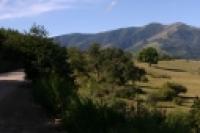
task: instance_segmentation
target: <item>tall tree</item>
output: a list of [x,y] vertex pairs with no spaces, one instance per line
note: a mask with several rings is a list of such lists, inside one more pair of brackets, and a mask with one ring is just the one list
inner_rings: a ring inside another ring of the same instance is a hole
[[61,47],[50,39],[46,37],[46,30],[40,27],[44,26],[33,26],[33,31],[31,30],[26,35],[23,49],[23,53],[25,57],[24,65],[27,78],[33,81],[33,87],[34,93],[39,102],[48,109],[50,109],[53,113],[57,113],[57,111],[64,111],[67,107],[70,102],[71,97],[75,95],[76,90],[76,86],[74,82],[74,78],[72,75],[72,71],[69,63],[67,62],[68,58],[66,48]]
[[143,49],[139,54],[138,59],[139,61],[148,63],[150,67],[152,64],[157,64],[159,59],[159,55],[156,49],[152,47],[150,47]]

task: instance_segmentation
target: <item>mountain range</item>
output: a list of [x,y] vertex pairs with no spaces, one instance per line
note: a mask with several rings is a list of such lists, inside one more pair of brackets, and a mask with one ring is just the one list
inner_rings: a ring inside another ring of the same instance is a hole
[[93,43],[99,43],[103,47],[117,47],[129,51],[137,53],[137,52],[146,47],[154,47],[158,49],[162,53],[181,58],[196,59],[200,58],[200,28],[188,25],[184,23],[179,22],[168,25],[157,23],[152,23],[144,26],[138,27],[134,27],[122,28],[110,31],[103,32],[99,33],[91,34],[76,33],[63,35],[54,37],[54,40],[63,46],[70,47],[77,47],[81,49],[86,49]]

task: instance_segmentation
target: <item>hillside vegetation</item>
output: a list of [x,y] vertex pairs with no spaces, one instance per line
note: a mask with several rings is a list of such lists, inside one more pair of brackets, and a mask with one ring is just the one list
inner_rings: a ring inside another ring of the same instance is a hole
[[72,47],[77,47],[82,49],[86,49],[93,43],[99,43],[103,47],[115,47],[120,48],[124,50],[137,52],[145,47],[151,46],[155,47],[162,53],[170,55],[175,57],[182,58],[200,58],[200,29],[192,26],[187,25],[183,23],[176,23],[169,25],[164,25],[157,23],[152,23],[142,27],[137,27],[123,28],[111,31],[104,32],[95,34],[77,34],[79,33],[74,34],[64,35],[55,37],[54,40],[59,43],[63,46]]
[[[119,48],[110,48],[100,47],[102,44],[94,44],[84,51],[77,48],[69,48],[61,47],[52,40],[47,37],[47,32],[43,26],[34,25],[27,33],[21,33],[12,30],[2,29],[3,33],[0,38],[1,42],[2,58],[1,63],[7,66],[4,62],[7,61],[12,64],[12,69],[19,68],[12,61],[16,59],[19,61],[20,67],[24,69],[27,78],[31,84],[32,94],[36,103],[41,105],[46,111],[49,116],[61,120],[60,127],[70,133],[148,133],[198,133],[200,129],[200,99],[195,94],[199,92],[197,88],[199,79],[198,64],[200,63],[193,61],[163,61],[158,64],[158,54],[152,47],[149,52],[142,52],[142,61],[151,64],[148,66],[143,63],[139,63],[133,60],[132,54]],[[5,51],[13,51],[8,60],[4,60],[7,54]],[[178,107],[183,108],[183,110],[174,110]],[[193,64],[197,67],[190,68]],[[14,31],[16,34],[10,37]],[[185,78],[191,78],[190,82]],[[152,58],[145,58],[149,55]]]
[[[188,125],[198,122],[196,120],[192,122],[190,121],[192,116],[190,113],[194,113],[196,116],[197,110],[193,108],[197,106],[199,100],[198,96],[199,92],[198,88],[199,84],[198,80],[200,79],[199,72],[200,61],[184,60],[177,60],[159,61],[159,63],[153,61],[153,65],[148,65],[148,63],[143,63],[136,61],[132,67],[136,67],[143,68],[146,72],[146,77],[142,72],[139,79],[120,83],[114,81],[119,81],[120,77],[123,76],[123,71],[126,71],[126,69],[119,71],[119,69],[115,72],[121,72],[116,75],[110,75],[115,69],[105,70],[111,66],[116,66],[117,68],[121,68],[117,61],[123,57],[123,52],[119,52],[122,54],[117,54],[118,49],[114,48],[110,48],[100,49],[99,45],[93,45],[86,51],[81,51],[76,48],[68,48],[69,62],[74,68],[75,79],[79,87],[78,92],[79,96],[92,99],[92,101],[97,102],[97,107],[91,107],[93,112],[98,108],[102,109],[100,104],[103,102],[103,107],[105,105],[125,114],[131,119],[135,119],[134,116],[141,116],[137,113],[144,113],[149,111],[157,114],[162,113],[157,117],[162,121],[162,116],[168,117],[163,121],[168,122],[172,122],[170,127],[153,127],[161,132],[196,132],[196,128],[192,128]],[[123,129],[123,131],[132,132],[138,129],[140,133],[147,132],[147,130],[141,130],[140,126],[148,129],[148,132],[156,132],[152,130],[153,124],[148,127],[144,126],[147,119],[151,120],[147,123],[154,122],[157,124],[157,118],[152,116],[153,121],[145,115],[144,121],[137,126],[133,124],[130,128]],[[84,69],[80,69],[80,66],[87,68],[94,63],[98,63],[92,68],[83,72]],[[95,66],[99,66],[100,73],[100,77],[105,76],[102,80],[98,78],[98,72],[95,68]],[[92,106],[95,104],[88,101],[83,101]],[[157,55],[148,52],[147,54],[150,54],[157,59]],[[112,56],[108,58],[105,54],[111,54]],[[86,119],[86,117],[77,116],[81,119]],[[163,126],[170,123],[159,123]],[[94,118],[90,121],[97,121],[99,120]],[[83,110],[84,111],[83,103],[80,103]],[[95,50],[94,55],[90,53]],[[90,123],[89,121],[80,121],[83,122]],[[129,61],[134,59],[129,57]],[[108,79],[119,79],[117,80],[109,80]],[[91,59],[95,61],[92,64]],[[108,63],[104,65],[103,61]],[[134,75],[138,73],[133,71]],[[126,62],[119,61],[123,64]],[[75,110],[82,114],[79,110]],[[87,113],[82,113],[87,116]],[[177,129],[170,129],[173,127]],[[106,56],[107,58],[101,58]],[[130,70],[129,73],[133,73]],[[119,56],[114,56],[116,54]],[[128,113],[133,113],[132,115]],[[179,123],[181,121],[184,123]],[[121,129],[113,128],[119,130]],[[78,57],[80,58],[73,58]]]

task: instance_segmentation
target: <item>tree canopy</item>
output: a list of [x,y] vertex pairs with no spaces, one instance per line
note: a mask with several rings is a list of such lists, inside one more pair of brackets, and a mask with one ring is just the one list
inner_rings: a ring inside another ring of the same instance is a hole
[[139,54],[138,59],[139,61],[148,63],[151,67],[152,64],[157,64],[159,59],[159,55],[156,49],[152,47],[147,47],[149,48],[144,48]]
[[[70,54],[70,58],[69,59],[72,67],[74,65],[74,69],[78,70],[83,73],[91,78],[93,78],[98,82],[107,82],[116,84],[120,85],[124,85],[130,81],[133,81],[140,80],[142,76],[144,76],[145,72],[144,70],[137,67],[133,63],[131,54],[120,49],[116,48],[101,48],[99,44],[93,44],[88,50],[84,52],[73,48],[74,49],[70,48],[68,50]],[[77,58],[77,56],[79,57],[81,58]]]
[[34,94],[39,102],[53,112],[58,111],[65,107],[69,102],[66,100],[75,92],[76,88],[69,63],[67,62],[68,58],[66,48],[61,47],[52,40],[47,37],[48,33],[43,26],[35,25],[29,31],[25,33],[21,33],[17,31],[8,29],[0,29],[0,63],[1,61],[0,72],[10,71],[17,69],[24,69],[26,74],[26,78],[32,81],[32,86]]

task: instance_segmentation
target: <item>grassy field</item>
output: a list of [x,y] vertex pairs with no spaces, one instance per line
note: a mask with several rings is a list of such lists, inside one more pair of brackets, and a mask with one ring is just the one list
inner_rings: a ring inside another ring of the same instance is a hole
[[175,108],[178,109],[188,110],[193,102],[193,100],[196,96],[200,97],[200,61],[182,60],[174,60],[172,61],[160,61],[159,64],[149,67],[148,64],[136,62],[136,65],[143,68],[147,71],[148,75],[147,76],[149,81],[146,83],[140,83],[142,82],[136,83],[140,86],[148,93],[150,93],[156,90],[156,88],[157,88],[161,87],[164,83],[168,82],[172,82],[180,84],[188,88],[188,92],[181,96],[184,100],[184,102],[182,106],[178,106],[171,102],[159,103],[159,104],[167,107],[173,109]]
[[[135,84],[145,92],[144,94],[139,94],[138,97],[144,100],[152,93],[157,92],[159,88],[161,88],[165,83],[170,82],[179,84],[184,86],[187,88],[187,92],[185,94],[181,94],[180,96],[182,100],[183,103],[180,105],[175,104],[173,101],[161,101],[157,103],[157,107],[171,112],[172,111],[189,111],[194,100],[197,96],[200,97],[200,61],[177,60],[174,60],[170,61],[160,61],[159,64],[154,65],[150,67],[148,64],[144,63],[140,63],[135,61],[135,65],[145,69],[147,73],[148,82],[138,82]],[[103,95],[103,98],[106,98],[106,101],[113,101],[113,99],[117,99],[122,100],[127,102],[129,106],[135,105],[136,101],[135,102],[136,98],[121,98],[115,97],[115,92],[116,94],[117,89],[110,89],[112,88],[112,84],[106,84],[108,83],[102,84],[103,83],[100,84],[96,82],[88,80],[86,77],[80,77],[78,82],[82,85],[79,89],[79,94],[82,96],[86,97],[90,97],[99,99],[99,97],[95,95],[98,94]]]

